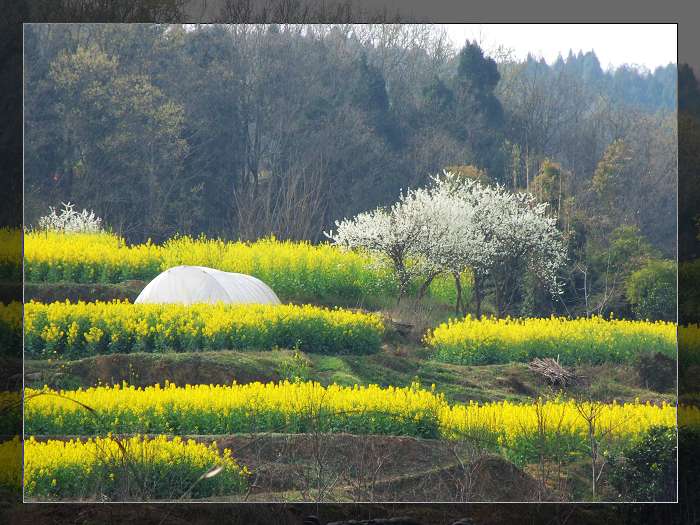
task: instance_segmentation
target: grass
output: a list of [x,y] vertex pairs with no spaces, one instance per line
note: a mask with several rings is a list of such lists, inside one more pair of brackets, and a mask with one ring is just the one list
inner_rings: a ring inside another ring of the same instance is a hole
[[[467,366],[442,363],[426,359],[428,351],[414,346],[385,346],[379,353],[367,356],[329,356],[313,354],[302,354],[309,365],[302,379],[317,381],[324,385],[335,383],[345,386],[374,383],[383,386],[408,386],[416,380],[427,387],[434,383],[450,402],[480,401],[527,401],[550,390],[540,377],[527,369],[526,365],[517,363],[503,365]],[[25,361],[25,385],[36,389],[46,385],[55,388],[72,389],[100,384],[116,384],[124,381],[137,386],[145,386],[168,380],[177,384],[227,384],[235,380],[240,383],[255,381],[267,382],[285,379],[279,363],[293,358],[295,352],[287,350],[245,352],[229,351],[163,354],[159,355],[142,353],[98,356],[69,361],[30,360]],[[582,387],[600,401],[633,401],[636,397],[641,400],[674,401],[674,393],[659,393],[643,388],[633,368],[628,366],[589,366],[577,369],[587,380]]]

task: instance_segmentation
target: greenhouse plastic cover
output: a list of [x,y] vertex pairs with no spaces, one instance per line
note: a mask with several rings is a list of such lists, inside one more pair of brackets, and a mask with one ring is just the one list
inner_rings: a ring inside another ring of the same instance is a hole
[[164,271],[152,280],[141,292],[134,303],[217,303],[280,304],[280,300],[271,288],[257,278],[243,274],[226,272],[211,268],[199,266],[177,266]]

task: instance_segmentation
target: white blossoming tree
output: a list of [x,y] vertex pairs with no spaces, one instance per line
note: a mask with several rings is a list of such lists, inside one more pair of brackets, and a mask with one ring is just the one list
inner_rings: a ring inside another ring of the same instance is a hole
[[337,231],[324,232],[325,235],[339,245],[349,249],[362,248],[372,252],[380,258],[389,262],[393,269],[399,285],[399,300],[405,295],[412,280],[424,276],[426,283],[422,288],[427,289],[433,276],[441,271],[431,266],[431,262],[423,256],[425,247],[431,242],[431,238],[440,237],[439,229],[436,225],[437,215],[434,202],[428,189],[408,190],[400,195],[399,201],[388,209],[379,208],[375,210],[358,214],[355,218],[336,222]]
[[94,212],[84,209],[79,213],[74,210],[74,204],[69,203],[62,203],[63,207],[58,213],[55,207],[49,207],[50,212],[49,215],[40,217],[39,222],[39,229],[47,231],[57,231],[67,233],[97,233],[102,231],[102,219],[96,216]]
[[475,298],[477,315],[481,314],[481,303],[486,279],[492,284],[497,312],[500,317],[510,299],[506,295],[515,289],[515,283],[523,277],[522,271],[527,270],[537,277],[544,286],[555,296],[561,294],[561,283],[558,278],[558,273],[566,261],[566,245],[562,235],[556,226],[556,218],[547,215],[547,205],[536,201],[532,194],[508,192],[503,186],[487,187],[476,185],[473,192],[475,206],[473,227],[478,230],[477,237],[482,244],[478,257],[470,265],[475,276]]
[[401,295],[405,294],[412,279],[421,278],[423,282],[419,292],[419,299],[423,296],[434,277],[442,273],[454,275],[457,292],[455,311],[465,314],[467,305],[462,296],[461,275],[469,269],[474,277],[474,294],[477,317],[481,315],[481,305],[487,280],[492,284],[498,313],[502,314],[507,301],[506,292],[513,289],[512,281],[522,277],[517,273],[524,268],[537,276],[553,295],[561,293],[557,273],[566,260],[565,244],[554,218],[547,216],[547,206],[536,202],[532,194],[514,194],[499,186],[492,187],[444,172],[442,176],[433,177],[429,187],[402,193],[398,202],[388,210],[379,209],[361,214],[353,219],[336,222],[337,232],[325,234],[338,244],[350,248],[364,248],[390,261],[399,281]]

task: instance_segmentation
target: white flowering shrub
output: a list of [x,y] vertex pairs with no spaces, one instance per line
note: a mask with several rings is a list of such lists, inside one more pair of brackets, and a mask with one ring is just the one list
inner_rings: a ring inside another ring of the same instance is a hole
[[[539,277],[553,295],[561,294],[561,284],[558,279],[558,272],[566,261],[566,247],[561,233],[556,226],[556,218],[547,216],[547,205],[538,203],[531,194],[512,193],[500,186],[486,186],[474,180],[461,178],[444,171],[442,176],[433,177],[429,187],[400,193],[399,201],[387,210],[380,209],[360,214],[354,218],[336,222],[337,232],[323,232],[337,244],[349,248],[364,248],[390,261],[401,286],[401,294],[405,293],[412,278],[421,277],[427,285],[438,273],[454,274],[458,286],[459,275],[468,268],[475,277],[475,294],[480,294],[480,285],[488,278],[492,279],[497,295],[502,284],[502,276],[523,265]],[[461,296],[458,292],[456,309],[459,309]]]
[[49,215],[40,217],[39,222],[39,229],[47,231],[55,231],[67,233],[97,233],[102,231],[102,219],[96,216],[94,212],[84,209],[79,213],[74,210],[74,204],[69,203],[62,203],[63,208],[58,212],[55,207],[49,207],[50,211]]

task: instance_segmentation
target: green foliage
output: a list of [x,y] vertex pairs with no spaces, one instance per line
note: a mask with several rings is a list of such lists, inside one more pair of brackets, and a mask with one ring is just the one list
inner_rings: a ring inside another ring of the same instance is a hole
[[645,237],[636,226],[623,225],[614,229],[611,235],[610,244],[610,263],[620,268],[627,270],[639,264],[645,259],[654,255],[655,253],[654,249]]
[[677,282],[676,263],[671,260],[649,260],[638,270],[632,273],[627,279],[626,296],[628,301],[632,304],[632,308],[637,318],[652,320],[676,320],[676,288]]
[[652,427],[641,438],[638,442],[623,451],[623,458],[617,458],[611,465],[610,480],[618,492],[618,497],[625,501],[675,501],[676,497],[677,455],[676,432],[675,428],[661,427]]
[[591,231],[593,224],[584,225],[585,237],[575,239],[583,244],[582,253],[575,255],[579,260],[578,265],[586,268],[586,281],[578,284],[582,290],[585,283],[588,297],[587,314],[598,313],[605,315],[612,313],[626,317],[631,317],[630,305],[625,292],[625,285],[631,273],[641,268],[648,260],[658,258],[659,252],[649,242],[637,226],[619,225],[606,234],[599,231]]
[[540,173],[533,179],[531,188],[541,202],[546,202],[553,210],[558,210],[561,199],[565,196],[565,176],[561,165],[546,158],[540,169]]
[[298,348],[294,348],[291,356],[280,360],[277,371],[281,379],[292,381],[306,381],[310,379],[310,372],[311,364],[308,358],[301,353]]
[[645,352],[639,355],[635,362],[635,366],[638,372],[640,380],[645,387],[660,392],[667,392],[673,389],[676,383],[677,367],[677,360],[671,356],[660,353]]
[[485,169],[494,180],[502,181],[503,176],[503,167],[501,147],[503,139],[504,114],[501,102],[495,94],[496,87],[501,77],[496,62],[491,58],[484,55],[483,51],[476,42],[467,41],[465,45],[459,52],[457,72],[454,82],[454,89],[456,105],[455,137],[468,144],[474,163]]
[[619,191],[622,181],[622,173],[625,168],[627,163],[631,160],[629,149],[623,140],[617,139],[609,145],[597,166],[592,181],[592,186],[595,192],[602,198],[612,199],[614,197],[609,193]]
[[689,261],[680,261],[678,268],[679,275],[678,279],[683,285],[678,287],[678,310],[682,317],[678,320],[684,324],[700,323],[700,259]]

